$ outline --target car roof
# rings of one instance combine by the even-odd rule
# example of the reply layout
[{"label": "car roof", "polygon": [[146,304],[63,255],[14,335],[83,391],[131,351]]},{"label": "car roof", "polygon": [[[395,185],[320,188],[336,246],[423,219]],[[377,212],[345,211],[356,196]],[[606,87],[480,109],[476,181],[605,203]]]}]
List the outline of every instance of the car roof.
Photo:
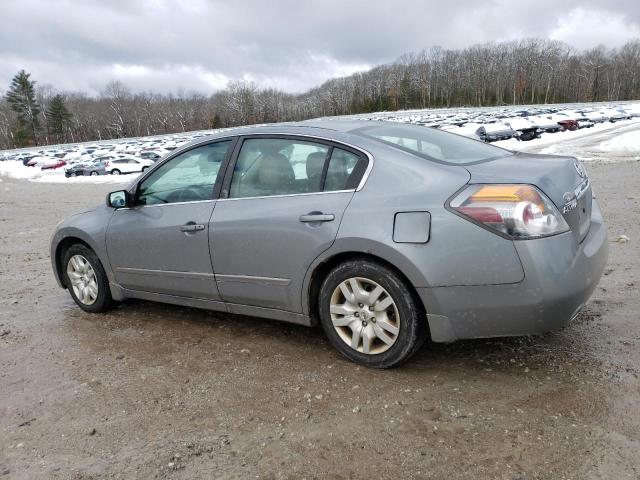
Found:
[{"label": "car roof", "polygon": [[318,135],[321,135],[321,130],[348,133],[354,133],[355,130],[374,124],[387,123],[397,125],[397,122],[387,122],[375,120],[357,120],[347,119],[321,118],[317,119],[297,122],[286,122],[237,127],[222,130],[211,135],[211,137],[219,137],[241,135],[249,135],[257,133],[267,133],[272,132],[297,134],[303,129],[315,129],[319,130]]},{"label": "car roof", "polygon": [[[387,122],[375,120],[359,120],[327,118],[318,119],[296,122],[286,122],[235,127],[219,130],[214,133],[200,136],[182,145],[177,149],[173,150],[172,153],[178,153],[213,140],[234,136],[258,134],[267,134],[272,133],[277,134],[292,135],[317,136],[320,138],[330,135],[326,132],[336,132],[336,137],[343,136],[343,142],[347,137],[344,136],[356,135],[366,142],[366,138],[354,130],[374,124],[384,123],[398,125],[396,122]],[[338,138],[334,139],[338,141],[342,141]]]}]

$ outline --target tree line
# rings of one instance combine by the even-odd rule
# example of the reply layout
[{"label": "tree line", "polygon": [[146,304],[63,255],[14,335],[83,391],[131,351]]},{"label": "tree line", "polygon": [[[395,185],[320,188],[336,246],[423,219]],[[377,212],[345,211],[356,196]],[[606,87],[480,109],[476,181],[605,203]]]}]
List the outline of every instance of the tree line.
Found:
[{"label": "tree line", "polygon": [[640,40],[630,41],[618,49],[608,49],[602,46],[588,50],[578,50],[560,41],[528,39],[520,41],[484,44],[456,50],[435,47],[404,55],[393,63],[379,66],[368,71],[330,80],[302,94],[291,94],[274,88],[261,88],[252,81],[231,81],[225,89],[209,95],[180,92],[175,94],[133,93],[120,81],[110,81],[98,96],[93,97],[81,92],[57,92],[51,87],[38,86],[24,70],[18,73],[0,100],[0,148],[152,135],[260,123],[301,120],[315,117],[400,109],[628,100],[640,98]]}]

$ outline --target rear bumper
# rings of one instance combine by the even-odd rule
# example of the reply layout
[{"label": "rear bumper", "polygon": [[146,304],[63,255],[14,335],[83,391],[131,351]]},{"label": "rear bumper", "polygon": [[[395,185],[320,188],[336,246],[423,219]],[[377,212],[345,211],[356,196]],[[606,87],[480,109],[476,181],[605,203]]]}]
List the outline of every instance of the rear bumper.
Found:
[{"label": "rear bumper", "polygon": [[594,199],[590,230],[582,242],[577,246],[573,234],[568,233],[542,239],[514,242],[525,273],[524,280],[516,284],[419,288],[418,292],[429,313],[428,318],[432,339],[437,342],[448,342],[462,339],[533,334],[542,333],[565,326],[588,300],[601,277],[607,260],[608,250],[606,230],[598,204]]}]

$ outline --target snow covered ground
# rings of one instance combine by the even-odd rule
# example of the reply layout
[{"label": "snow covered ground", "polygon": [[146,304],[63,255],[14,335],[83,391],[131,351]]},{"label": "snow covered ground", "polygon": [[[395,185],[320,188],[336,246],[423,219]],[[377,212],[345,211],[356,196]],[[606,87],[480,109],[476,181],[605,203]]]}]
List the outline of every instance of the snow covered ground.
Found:
[{"label": "snow covered ground", "polygon": [[[599,134],[608,134],[612,139],[601,143],[602,152],[624,150],[628,152],[635,150],[640,154],[640,119],[636,118],[622,123],[612,123],[608,122],[596,124],[595,126],[574,131],[568,131],[543,134],[540,138],[528,141],[520,141],[514,138],[507,140],[495,142],[492,144],[512,151],[535,152],[550,154],[558,154],[562,153],[555,147],[574,140],[592,136],[602,136]],[[638,130],[618,135],[617,132],[622,126],[626,127],[634,124]],[[588,161],[592,159],[584,159]]]},{"label": "snow covered ground", "polygon": [[640,130],[635,130],[620,135],[609,140],[605,141],[600,144],[600,148],[604,151],[617,152],[630,152],[640,154]]},{"label": "snow covered ground", "polygon": [[37,167],[28,167],[23,165],[21,161],[4,161],[0,163],[0,177],[7,177],[35,182],[80,184],[78,183],[104,183],[127,184],[140,174],[135,174],[115,176],[111,175],[93,176],[80,176],[68,178],[65,175],[64,168],[60,168],[53,170],[42,170]]}]

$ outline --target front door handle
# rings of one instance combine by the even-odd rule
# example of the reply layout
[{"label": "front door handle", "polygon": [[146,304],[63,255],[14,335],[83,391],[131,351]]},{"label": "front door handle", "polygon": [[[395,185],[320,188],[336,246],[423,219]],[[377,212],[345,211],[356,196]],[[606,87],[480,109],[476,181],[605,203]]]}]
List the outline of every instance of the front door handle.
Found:
[{"label": "front door handle", "polygon": [[202,224],[196,224],[192,222],[190,222],[180,227],[182,232],[192,232],[201,231],[205,229],[205,226]]},{"label": "front door handle", "polygon": [[306,223],[323,222],[327,222],[335,220],[335,215],[331,214],[324,214],[320,212],[311,212],[311,213],[303,215],[299,217],[300,222]]}]

